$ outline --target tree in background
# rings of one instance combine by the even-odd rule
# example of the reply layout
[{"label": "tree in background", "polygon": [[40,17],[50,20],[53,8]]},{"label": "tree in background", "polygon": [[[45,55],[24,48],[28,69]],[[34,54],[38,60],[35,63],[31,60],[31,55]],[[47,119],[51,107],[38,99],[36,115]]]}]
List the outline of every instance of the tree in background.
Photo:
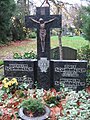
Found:
[{"label": "tree in background", "polygon": [[15,17],[12,17],[12,24],[11,29],[12,37],[12,41],[21,40],[23,40],[26,36],[26,29],[20,19]]},{"label": "tree in background", "polygon": [[18,40],[23,40],[30,35],[28,34],[32,32],[31,31],[25,28],[25,17],[26,15],[30,15],[31,10],[30,12],[31,6],[31,4],[34,9],[34,6],[35,8],[34,3],[30,2],[30,0],[17,0],[16,4],[16,8],[14,13],[14,17],[12,17],[12,29],[11,27],[12,33],[12,40],[15,40],[13,41]]},{"label": "tree in background", "polygon": [[12,36],[12,41],[21,40],[25,39],[26,36],[25,33],[26,32],[25,29],[22,28],[25,28],[25,18],[26,4],[26,0],[17,0],[16,4],[16,8],[14,14],[15,15],[11,18],[12,22],[11,30]]},{"label": "tree in background", "polygon": [[10,40],[9,36],[10,38],[10,32],[11,22],[11,18],[13,15],[15,8],[15,4],[14,0],[0,0],[0,41],[1,43],[5,43],[9,40]]},{"label": "tree in background", "polygon": [[84,33],[84,37],[87,38],[85,39],[90,41],[90,5],[86,6],[88,7],[82,7],[83,11],[82,13],[82,17],[83,27],[82,28]]}]

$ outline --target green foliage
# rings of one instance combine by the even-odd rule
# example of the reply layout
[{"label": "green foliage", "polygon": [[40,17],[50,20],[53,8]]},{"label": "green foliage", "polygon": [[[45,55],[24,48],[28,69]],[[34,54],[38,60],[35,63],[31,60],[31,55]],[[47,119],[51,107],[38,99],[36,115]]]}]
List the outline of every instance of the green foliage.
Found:
[{"label": "green foliage", "polygon": [[42,112],[44,109],[44,105],[40,102],[42,101],[37,99],[31,98],[27,99],[29,100],[25,100],[21,103],[20,107],[24,107],[23,108],[28,110],[34,113],[35,111]]},{"label": "green foliage", "polygon": [[36,57],[35,53],[32,51],[30,53],[26,52],[28,53],[24,53],[23,57],[26,59],[30,59],[28,58],[32,59],[35,59]]},{"label": "green foliage", "polygon": [[0,64],[0,66],[4,64],[4,63],[1,59]]},{"label": "green foliage", "polygon": [[13,15],[13,13],[15,9],[15,4],[14,0],[0,0],[0,43],[2,43],[2,44],[7,42],[9,39],[11,33],[10,32],[11,22],[11,18]]},{"label": "green foliage", "polygon": [[22,56],[18,53],[14,53],[13,58],[16,59],[22,59]]},{"label": "green foliage", "polygon": [[11,27],[12,33],[12,40],[22,40],[26,38],[26,34],[25,21],[25,10],[26,10],[23,5],[24,5],[26,4],[22,3],[25,2],[25,0],[22,2],[22,1],[23,0],[19,1],[21,0],[17,0],[16,7],[14,14],[15,17],[12,17],[12,29]]},{"label": "green foliage", "polygon": [[2,102],[2,98],[5,92],[4,90],[0,90],[0,102]]},{"label": "green foliage", "polygon": [[44,95],[44,89],[43,88],[41,89],[37,89],[37,87],[35,92],[36,94],[36,98],[38,99],[42,99],[42,98]]},{"label": "green foliage", "polygon": [[23,91],[21,90],[16,90],[14,94],[18,97],[20,97],[20,98],[25,96]]},{"label": "green foliage", "polygon": [[82,48],[78,50],[78,57],[77,55],[78,59],[87,60],[89,63],[90,59],[90,46],[89,45],[85,45],[87,46],[81,47]]},{"label": "green foliage", "polygon": [[[81,60],[87,60],[88,62],[88,68],[90,68],[90,46],[89,45],[85,45],[87,46],[81,47],[82,48],[78,50],[77,58]],[[87,69],[87,77],[86,82],[87,80],[87,86],[90,85],[90,69]]]},{"label": "green foliage", "polygon": [[90,6],[89,5],[86,7],[81,8],[84,10],[82,14],[83,27],[84,37],[88,40],[90,41]]},{"label": "green foliage", "polygon": [[59,101],[56,96],[53,96],[51,97],[44,102],[46,102],[48,106],[55,106],[59,104]]},{"label": "green foliage", "polygon": [[[17,87],[21,90],[27,90],[29,85],[24,82],[25,83],[23,83]],[[23,80],[24,80],[24,79],[23,78]]]},{"label": "green foliage", "polygon": [[31,32],[28,34],[28,38],[36,38],[36,33],[35,32]]},{"label": "green foliage", "polygon": [[18,40],[23,40],[26,36],[26,32],[23,26],[23,24],[20,20],[19,18],[13,17],[12,18],[12,25],[11,29],[12,35],[12,40],[15,40],[13,41]]},{"label": "green foliage", "polygon": [[25,52],[24,55],[22,55],[18,53],[14,53],[13,58],[16,59],[24,59],[22,58],[27,59],[33,59],[37,58],[36,54],[32,51],[30,52]]},{"label": "green foliage", "polygon": [[89,120],[90,116],[90,102],[89,97],[90,97],[88,93],[83,90],[84,91],[80,91],[77,93],[74,91],[69,92],[67,98],[66,104],[64,105],[63,106],[64,110],[63,108],[63,116],[58,116],[58,120]]}]

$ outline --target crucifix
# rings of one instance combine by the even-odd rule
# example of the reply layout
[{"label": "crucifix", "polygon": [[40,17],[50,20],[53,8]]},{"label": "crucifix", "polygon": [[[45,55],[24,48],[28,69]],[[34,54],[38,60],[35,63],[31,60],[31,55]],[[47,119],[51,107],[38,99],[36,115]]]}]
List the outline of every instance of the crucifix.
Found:
[{"label": "crucifix", "polygon": [[[37,7],[36,10],[36,15],[26,16],[25,19],[26,27],[29,28],[37,28],[37,78],[38,84],[40,88],[49,89],[50,87],[50,68],[51,70],[50,65],[50,29],[53,28],[61,28],[61,15],[50,15],[50,8],[49,6],[47,7]],[[47,1],[46,2],[47,4]]]},{"label": "crucifix", "polygon": [[32,18],[30,18],[32,21],[38,24],[39,24],[40,28],[39,37],[40,35],[41,45],[41,51],[44,52],[45,52],[45,42],[46,32],[45,25],[49,23],[54,21],[55,19],[55,18],[48,20],[50,21],[44,21],[41,17],[38,22],[37,20],[36,20]]}]

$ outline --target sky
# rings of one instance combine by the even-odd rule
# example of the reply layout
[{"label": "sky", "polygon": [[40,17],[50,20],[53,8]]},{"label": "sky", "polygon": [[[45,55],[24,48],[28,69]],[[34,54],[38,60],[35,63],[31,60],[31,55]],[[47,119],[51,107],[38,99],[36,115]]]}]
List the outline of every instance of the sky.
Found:
[{"label": "sky", "polygon": [[[60,1],[67,2],[71,4],[76,4],[76,3],[80,5],[82,3],[84,5],[86,5],[86,2],[82,1],[81,3],[81,0],[60,0]],[[41,3],[40,1],[44,2],[43,1],[45,0],[31,0],[31,2],[35,2],[37,6],[42,4]],[[59,0],[58,0],[58,1],[59,1]]]},{"label": "sky", "polygon": [[[78,4],[81,5],[81,3],[82,3],[82,5],[86,5],[86,2],[82,0],[58,0],[58,1],[67,2],[71,4],[76,4],[76,3]],[[36,6],[40,6],[42,1],[43,2],[44,0],[30,0],[32,2],[36,3]],[[17,0],[15,0],[16,2]],[[50,1],[48,0],[48,1]],[[82,1],[82,2],[81,2]]]}]

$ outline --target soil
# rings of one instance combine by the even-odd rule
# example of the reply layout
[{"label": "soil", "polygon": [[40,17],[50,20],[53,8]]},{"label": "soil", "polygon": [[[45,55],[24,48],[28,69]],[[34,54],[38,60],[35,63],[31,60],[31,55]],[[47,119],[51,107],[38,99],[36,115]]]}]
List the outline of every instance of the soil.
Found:
[{"label": "soil", "polygon": [[7,44],[0,45],[0,49],[1,48],[9,46],[19,46],[28,42],[32,42],[32,40],[28,39],[30,40],[27,39],[25,40],[23,40],[13,41]]},{"label": "soil", "polygon": [[30,117],[34,116],[32,117],[39,117],[45,114],[46,112],[44,108],[43,111],[39,112],[40,111],[35,111],[33,114],[32,112],[25,109],[23,110],[25,111],[23,111],[26,116]]},{"label": "soil", "polygon": [[[4,51],[5,49],[6,53],[4,54],[0,54],[0,58],[1,60],[6,59],[12,59],[13,58],[13,54],[11,50],[10,52],[9,49],[12,50],[10,48],[14,49],[12,48],[15,47],[25,46],[29,43],[34,41],[30,39],[29,40],[25,39],[27,40],[17,41],[13,41],[7,44],[2,45],[0,46],[0,50]],[[7,51],[7,49],[8,49],[8,50]],[[16,50],[16,52],[17,52],[17,51]]]}]

